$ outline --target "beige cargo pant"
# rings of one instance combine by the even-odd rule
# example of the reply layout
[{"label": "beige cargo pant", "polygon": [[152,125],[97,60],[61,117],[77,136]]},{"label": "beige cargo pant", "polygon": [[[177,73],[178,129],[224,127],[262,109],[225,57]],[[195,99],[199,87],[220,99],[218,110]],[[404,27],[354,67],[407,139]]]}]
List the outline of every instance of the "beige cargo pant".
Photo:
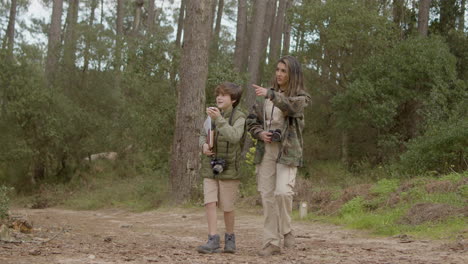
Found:
[{"label": "beige cargo pant", "polygon": [[280,148],[280,143],[265,143],[265,153],[262,162],[256,166],[258,190],[261,194],[264,215],[263,248],[269,244],[280,246],[282,240],[285,234],[291,232],[291,218],[293,194],[293,188],[295,184],[295,180],[297,171],[297,167],[280,164],[276,162]]}]

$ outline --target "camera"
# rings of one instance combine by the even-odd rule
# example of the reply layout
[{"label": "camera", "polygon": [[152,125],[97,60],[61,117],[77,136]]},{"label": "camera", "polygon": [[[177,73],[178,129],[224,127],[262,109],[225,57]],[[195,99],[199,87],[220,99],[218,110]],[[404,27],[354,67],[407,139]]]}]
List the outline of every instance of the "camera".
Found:
[{"label": "camera", "polygon": [[271,137],[271,141],[274,142],[281,142],[282,138],[282,133],[280,129],[276,129],[274,130],[269,130],[268,132],[272,133]]},{"label": "camera", "polygon": [[217,159],[212,159],[210,163],[214,174],[216,175],[222,173],[224,169],[226,166],[226,161],[223,159],[219,159],[219,158]]}]

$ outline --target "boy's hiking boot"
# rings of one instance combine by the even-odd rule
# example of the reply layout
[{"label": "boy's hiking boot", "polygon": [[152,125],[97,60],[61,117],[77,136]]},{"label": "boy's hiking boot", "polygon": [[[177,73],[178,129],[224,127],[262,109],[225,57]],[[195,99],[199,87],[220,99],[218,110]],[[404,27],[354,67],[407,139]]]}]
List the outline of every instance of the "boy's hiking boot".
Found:
[{"label": "boy's hiking boot", "polygon": [[287,248],[293,248],[295,244],[295,237],[292,231],[284,235],[284,247]]},{"label": "boy's hiking boot", "polygon": [[235,253],[236,249],[235,238],[235,234],[229,234],[225,233],[225,240],[224,253]]},{"label": "boy's hiking boot", "polygon": [[208,254],[221,252],[220,251],[220,238],[218,234],[214,234],[216,235],[208,235],[208,239],[207,243],[198,247],[197,250],[200,253]]},{"label": "boy's hiking boot", "polygon": [[259,255],[264,257],[274,255],[282,253],[280,247],[270,244],[269,244],[263,248],[263,249],[258,252]]}]

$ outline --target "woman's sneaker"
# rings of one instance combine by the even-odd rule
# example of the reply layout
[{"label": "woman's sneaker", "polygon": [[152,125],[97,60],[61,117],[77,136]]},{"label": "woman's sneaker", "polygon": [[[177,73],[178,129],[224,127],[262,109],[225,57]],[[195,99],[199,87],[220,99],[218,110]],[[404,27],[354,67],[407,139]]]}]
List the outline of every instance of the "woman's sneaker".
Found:
[{"label": "woman's sneaker", "polygon": [[208,254],[221,252],[220,251],[220,238],[218,234],[214,234],[216,235],[208,235],[208,239],[207,243],[198,247],[197,250],[200,253]]},{"label": "woman's sneaker", "polygon": [[225,240],[224,253],[235,253],[236,249],[235,238],[235,234],[229,234],[225,233]]}]

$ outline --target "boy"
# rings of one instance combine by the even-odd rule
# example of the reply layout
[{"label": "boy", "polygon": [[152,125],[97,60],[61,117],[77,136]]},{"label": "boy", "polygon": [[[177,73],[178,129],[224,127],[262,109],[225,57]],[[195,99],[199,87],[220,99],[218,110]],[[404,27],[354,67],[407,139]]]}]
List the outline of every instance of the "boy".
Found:
[{"label": "boy", "polygon": [[211,124],[215,132],[211,146],[209,136],[203,128],[199,142],[203,152],[201,175],[203,177],[204,199],[205,210],[208,224],[208,239],[207,243],[198,247],[197,251],[201,253],[214,253],[220,251],[220,238],[217,232],[217,214],[216,210],[217,204],[224,212],[224,219],[226,231],[224,253],[235,253],[236,249],[234,230],[234,203],[236,199],[239,183],[239,177],[238,173],[240,154],[242,150],[240,144],[242,138],[244,134],[245,122],[245,114],[235,108],[239,104],[242,92],[242,88],[232,83],[225,82],[216,87],[215,91],[217,107],[210,107],[205,110],[211,120]]}]

